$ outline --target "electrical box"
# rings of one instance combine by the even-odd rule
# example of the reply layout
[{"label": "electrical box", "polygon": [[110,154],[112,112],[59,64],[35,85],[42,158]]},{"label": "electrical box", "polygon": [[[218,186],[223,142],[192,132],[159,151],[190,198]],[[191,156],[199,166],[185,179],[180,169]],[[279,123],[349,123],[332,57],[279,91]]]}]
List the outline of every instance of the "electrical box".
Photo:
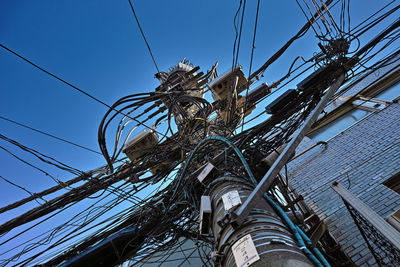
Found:
[{"label": "electrical box", "polygon": [[137,162],[136,161],[158,143],[158,135],[151,129],[144,129],[144,130],[134,136],[127,142],[123,151],[128,157],[132,162]]},{"label": "electrical box", "polygon": [[272,102],[266,107],[266,112],[269,114],[275,114],[286,107],[295,100],[298,96],[298,91],[293,89],[289,89]]},{"label": "electrical box", "polygon": [[[246,97],[241,95],[239,95],[237,100],[236,109],[238,110],[239,114],[243,114],[245,116],[243,117],[250,115],[256,107],[256,105],[250,106],[245,111],[245,108],[246,104],[249,105],[246,101]],[[224,111],[219,111],[219,115],[223,120],[225,122],[229,121],[228,120],[228,115],[229,111],[223,110]]]},{"label": "electrical box", "polygon": [[246,105],[248,106],[245,112],[244,116],[247,116],[252,113],[252,112],[256,107],[256,105],[249,106],[249,103],[246,102],[246,97],[244,96],[239,96],[237,101],[237,105],[239,109],[245,109]]},{"label": "electrical box", "polygon": [[261,99],[271,93],[271,89],[267,82],[265,82],[248,92],[247,97],[248,98],[247,101],[249,104],[249,105],[253,105],[260,99]]},{"label": "electrical box", "polygon": [[321,80],[324,80],[332,70],[332,68],[330,68],[327,66],[322,66],[315,71],[304,79],[298,84],[297,85],[297,89],[301,90],[305,90],[314,87],[316,84],[321,83]]},{"label": "electrical box", "polygon": [[[207,81],[202,72],[196,72],[201,68],[197,67],[194,67],[188,60],[184,59],[166,72],[160,72],[156,74],[156,78],[160,81],[161,85],[155,90],[162,92],[173,92],[178,95],[175,99],[167,98],[161,98],[164,104],[174,116],[175,121],[180,130],[189,119],[193,119],[199,110],[199,106],[189,99],[191,98],[186,98],[185,95],[196,97],[203,98],[204,94],[204,85]],[[183,94],[177,93],[182,92]]]},{"label": "electrical box", "polygon": [[210,162],[209,161],[205,167],[204,167],[202,171],[198,176],[199,177],[197,177],[200,183],[203,181],[212,170],[214,167],[214,165]]},{"label": "electrical box", "polygon": [[199,219],[200,221],[199,225],[200,229],[199,230],[201,235],[209,235],[210,231],[211,223],[211,219],[212,213],[210,196],[201,196],[200,211],[200,217]]},{"label": "electrical box", "polygon": [[[168,152],[166,156],[165,154],[165,159],[157,164],[156,164],[149,168],[150,172],[154,175],[160,173],[165,170],[169,168],[173,162],[180,159],[181,157],[181,151],[180,147],[172,142],[167,140],[168,141],[163,142],[161,147],[159,147],[161,150],[168,146]],[[169,144],[169,145],[166,144],[170,143]]]},{"label": "electrical box", "polygon": [[233,70],[229,70],[224,73],[209,83],[208,86],[211,89],[214,100],[222,100],[227,98],[231,90],[231,88],[233,84],[233,80],[235,76],[238,76],[238,84],[236,89],[238,94],[244,90],[245,90],[248,84],[248,81],[243,72],[240,66]]}]

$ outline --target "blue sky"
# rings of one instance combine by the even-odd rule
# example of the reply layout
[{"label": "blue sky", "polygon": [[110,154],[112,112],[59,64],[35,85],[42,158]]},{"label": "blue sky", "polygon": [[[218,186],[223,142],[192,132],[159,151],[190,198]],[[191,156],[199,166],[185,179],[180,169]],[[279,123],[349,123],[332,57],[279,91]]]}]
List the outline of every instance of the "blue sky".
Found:
[{"label": "blue sky", "polygon": [[[109,104],[128,94],[153,91],[159,82],[153,77],[156,70],[141,36],[127,1],[83,0],[37,0],[1,0],[0,5],[0,43],[19,53],[53,73]],[[184,57],[205,71],[219,60],[219,74],[231,66],[234,35],[233,18],[239,1],[177,1],[132,1],[160,70],[166,70]],[[0,47],[0,115],[98,151],[97,138],[98,125],[107,108],[36,69]],[[299,30],[306,21],[295,1],[261,1],[253,69],[257,68]],[[104,164],[102,156],[58,141],[4,121],[0,120],[0,133],[81,170],[89,170]],[[52,180],[36,170],[19,162],[4,151],[0,151],[1,168],[0,175],[35,193],[56,184]],[[318,49],[313,34],[310,30],[305,37],[294,44],[281,59],[268,69],[261,81],[271,83],[284,75],[295,57],[299,55],[309,59]],[[239,62],[248,74],[256,1],[247,1],[245,20],[239,58]],[[356,25],[376,10],[376,0],[351,1],[351,24]],[[0,180],[0,207],[27,196],[25,192]],[[55,168],[45,168],[58,179],[65,180],[74,177]],[[0,215],[0,223],[33,206],[27,205],[21,209]],[[20,151],[2,141],[1,145],[21,155]],[[379,32],[379,27],[371,33]]]},{"label": "blue sky", "polygon": [[[159,82],[152,77],[156,71],[133,17],[128,1],[52,1],[1,1],[0,39],[3,44],[57,75],[109,104],[128,94],[153,91]],[[216,61],[220,61],[219,72],[225,71],[232,63],[232,52],[234,36],[233,17],[237,7],[228,1],[159,1],[152,3],[148,1],[134,1],[136,11],[160,69],[165,70],[185,57],[201,67],[203,71],[209,69]],[[87,147],[98,150],[97,139],[97,127],[107,108],[36,69],[5,50],[0,50],[1,63],[1,115]],[[270,11],[271,7],[262,2],[261,7],[254,66],[260,66],[264,60],[297,30],[305,20],[294,2],[290,8],[276,6],[274,12]],[[0,125],[3,134],[80,169],[86,170],[94,168],[104,163],[101,156],[49,138],[1,120]],[[53,182],[29,167],[23,165],[5,153],[0,154],[5,167],[1,175],[35,191],[48,187]],[[247,4],[246,22],[239,62],[248,73],[250,47],[255,9],[255,4]],[[270,26],[278,24],[276,18],[272,25],[270,16],[282,11],[288,16],[298,20],[283,20],[278,31]],[[0,201],[8,203],[27,193],[11,187],[13,194],[8,194]],[[271,81],[282,74],[282,69],[276,69],[266,81]]]}]

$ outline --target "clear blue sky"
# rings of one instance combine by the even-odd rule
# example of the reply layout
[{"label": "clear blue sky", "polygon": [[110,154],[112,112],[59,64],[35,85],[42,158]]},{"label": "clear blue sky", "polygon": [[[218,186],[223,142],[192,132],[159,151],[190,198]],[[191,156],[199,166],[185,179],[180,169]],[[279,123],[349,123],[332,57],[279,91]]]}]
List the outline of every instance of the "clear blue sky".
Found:
[{"label": "clear blue sky", "polygon": [[[111,105],[117,99],[129,94],[153,91],[159,82],[153,77],[156,70],[131,12],[128,0],[113,1],[99,0],[61,0],[57,1],[47,0],[1,0],[0,5],[0,43],[12,49],[53,73]],[[190,1],[132,1],[160,69],[165,71],[185,56],[205,71],[218,60],[220,73],[231,66],[234,35],[233,18],[239,1]],[[0,47],[0,115],[99,151],[96,138],[98,125],[107,108],[36,69]],[[306,21],[295,1],[265,1],[261,3],[253,70],[258,67],[300,29]],[[89,170],[104,164],[102,156],[69,145],[4,121],[0,119],[0,133],[81,170]],[[38,192],[55,184],[50,178],[16,160],[7,153],[0,151],[0,175],[34,192]],[[299,55],[309,59],[318,49],[311,30],[304,39],[297,42],[266,73],[262,81],[273,82],[285,74],[294,58]],[[248,74],[256,1],[247,1],[243,36],[240,49],[239,62]],[[376,0],[360,1],[351,1],[351,25],[356,25],[377,9]],[[0,180],[0,207],[27,196],[25,192]],[[61,180],[67,180],[73,176],[59,170],[45,167],[49,172]],[[0,222],[4,222],[28,207],[0,215]],[[0,141],[1,145],[22,156],[18,149]]]}]

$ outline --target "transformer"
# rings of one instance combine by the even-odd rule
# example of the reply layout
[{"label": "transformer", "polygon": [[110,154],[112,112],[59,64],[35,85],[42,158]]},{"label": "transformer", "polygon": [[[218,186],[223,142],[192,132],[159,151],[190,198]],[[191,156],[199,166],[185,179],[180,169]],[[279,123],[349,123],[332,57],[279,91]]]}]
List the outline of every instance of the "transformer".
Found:
[{"label": "transformer", "polygon": [[133,163],[138,163],[138,162],[143,155],[148,152],[157,144],[158,140],[158,136],[153,129],[145,129],[141,131],[141,132],[130,138],[131,139],[127,142],[123,151],[127,156]]},{"label": "transformer", "polygon": [[159,92],[171,92],[175,94],[173,102],[171,99],[166,98],[162,101],[168,109],[173,113],[176,124],[180,127],[189,120],[194,118],[196,114],[200,109],[190,101],[185,96],[202,98],[204,95],[204,85],[207,80],[203,78],[203,72],[197,73],[200,67],[195,67],[186,59],[184,59],[175,66],[170,68],[168,72],[159,72],[154,76],[161,82],[160,86],[155,90]]},{"label": "transformer", "polygon": [[238,84],[236,89],[237,93],[238,94],[247,88],[248,84],[248,81],[243,72],[241,65],[233,70],[229,70],[225,72],[221,75],[209,83],[208,86],[211,89],[214,100],[222,100],[227,98],[231,90],[234,76],[238,76]]}]

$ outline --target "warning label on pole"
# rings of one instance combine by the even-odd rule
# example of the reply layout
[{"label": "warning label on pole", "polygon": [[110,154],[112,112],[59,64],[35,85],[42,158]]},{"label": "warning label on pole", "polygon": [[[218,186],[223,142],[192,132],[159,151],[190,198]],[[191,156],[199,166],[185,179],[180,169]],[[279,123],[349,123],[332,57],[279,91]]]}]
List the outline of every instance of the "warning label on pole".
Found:
[{"label": "warning label on pole", "polygon": [[222,198],[225,210],[229,210],[234,207],[241,204],[242,203],[238,192],[237,190],[233,190],[223,195]]},{"label": "warning label on pole", "polygon": [[253,263],[259,260],[260,258],[257,251],[250,234],[247,235],[239,239],[232,247],[232,251],[235,259],[236,265],[238,267],[243,267],[248,266]]}]

